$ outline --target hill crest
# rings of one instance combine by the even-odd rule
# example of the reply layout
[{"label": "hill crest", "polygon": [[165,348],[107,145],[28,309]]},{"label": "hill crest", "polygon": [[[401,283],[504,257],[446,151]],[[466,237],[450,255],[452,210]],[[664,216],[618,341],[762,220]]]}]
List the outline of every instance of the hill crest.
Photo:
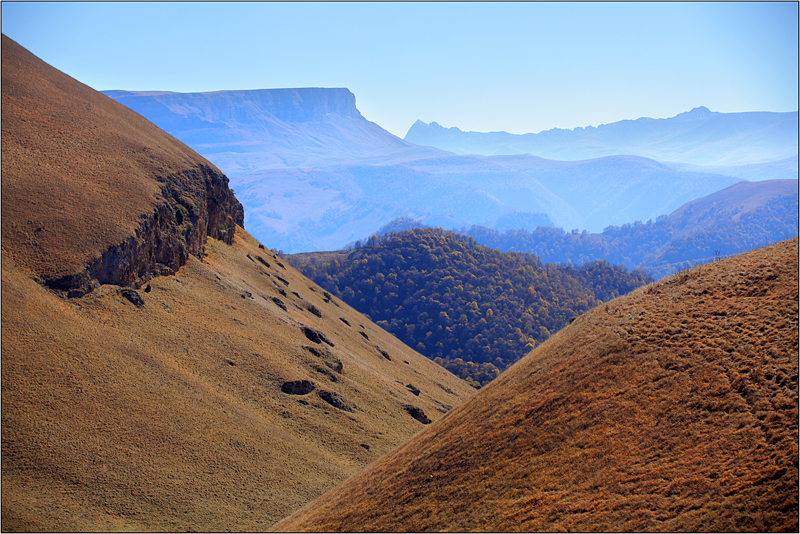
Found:
[{"label": "hill crest", "polygon": [[274,530],[371,531],[571,531],[797,531],[798,341],[798,243],[796,239],[685,271],[591,310],[535,350],[443,420],[276,526]]}]

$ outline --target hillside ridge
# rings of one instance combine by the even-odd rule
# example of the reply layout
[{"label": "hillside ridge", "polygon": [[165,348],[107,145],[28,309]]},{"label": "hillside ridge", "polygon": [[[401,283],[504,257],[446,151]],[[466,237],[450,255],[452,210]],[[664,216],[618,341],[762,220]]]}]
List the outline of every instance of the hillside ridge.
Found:
[{"label": "hillside ridge", "polygon": [[[200,256],[208,236],[231,244],[236,226],[244,223],[244,210],[228,186],[228,178],[207,160],[128,109],[47,65],[3,34],[2,43],[3,249],[50,287],[74,297],[82,295],[104,284],[138,287],[156,274],[179,269],[190,255]],[[75,218],[75,211],[85,213],[85,218]],[[81,181],[71,181],[71,176],[81,176]]]},{"label": "hillside ridge", "polygon": [[418,120],[411,126],[404,139],[417,144],[434,147],[460,154],[504,155],[529,154],[552,159],[574,161],[606,156],[627,154],[650,158],[664,162],[678,162],[697,165],[728,165],[763,164],[797,156],[798,112],[749,112],[727,113],[713,112],[702,106],[669,118],[657,119],[646,117],[572,129],[553,128],[536,133],[514,134],[501,131],[489,132],[463,131],[457,127],[445,127],[435,122],[428,123]]},{"label": "hillside ridge", "polygon": [[385,457],[274,527],[276,531],[797,531],[798,520],[798,238],[685,271],[589,311],[539,347],[449,415]]}]

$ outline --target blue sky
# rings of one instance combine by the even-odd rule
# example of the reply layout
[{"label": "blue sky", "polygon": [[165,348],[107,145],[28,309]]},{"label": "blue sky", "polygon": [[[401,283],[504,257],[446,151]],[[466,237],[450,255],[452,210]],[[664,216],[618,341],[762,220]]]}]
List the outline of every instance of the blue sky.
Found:
[{"label": "blue sky", "polygon": [[361,114],[402,138],[416,119],[474,131],[537,132],[555,127],[572,128],[641,117],[669,117],[702,105],[714,111],[796,111],[798,106],[798,4],[794,2],[541,3],[535,2],[416,3],[242,2],[48,3],[2,2],[2,32],[50,64],[95,89],[166,90],[182,92],[293,87],[346,87],[355,93]]}]

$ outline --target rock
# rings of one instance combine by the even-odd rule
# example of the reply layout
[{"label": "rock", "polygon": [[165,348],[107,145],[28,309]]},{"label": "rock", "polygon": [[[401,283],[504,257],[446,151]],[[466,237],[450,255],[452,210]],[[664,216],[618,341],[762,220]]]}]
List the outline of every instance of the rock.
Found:
[{"label": "rock", "polygon": [[302,348],[323,361],[327,367],[339,374],[343,374],[343,365],[340,359],[331,353],[330,350],[324,347],[317,348],[309,346],[305,346]]},{"label": "rock", "polygon": [[413,394],[416,396],[419,396],[421,392],[420,390],[411,384],[407,384],[405,387]]},{"label": "rock", "polygon": [[366,339],[369,340],[369,339],[368,335],[364,332],[359,332],[360,335]]},{"label": "rock", "polygon": [[323,334],[323,333],[317,330],[313,329],[309,327],[303,326],[301,329],[307,338],[311,341],[318,344],[325,343],[332,347],[336,346]]},{"label": "rock", "polygon": [[353,409],[342,396],[337,393],[324,390],[320,390],[318,394],[320,398],[332,406],[336,408],[344,411],[353,412]]},{"label": "rock", "polygon": [[236,224],[242,226],[244,222],[243,208],[228,187],[228,178],[215,169],[205,165],[200,165],[177,174],[158,177],[164,201],[156,207],[151,215],[142,217],[133,235],[122,242],[110,247],[96,260],[86,265],[80,272],[57,279],[44,281],[49,287],[78,296],[88,293],[95,284],[108,284],[137,287],[155,276],[171,275],[188,260],[189,254],[200,258],[208,236],[232,245]]},{"label": "rock", "polygon": [[342,321],[345,324],[350,327],[351,326],[349,322],[345,319],[343,318],[339,318],[341,322]]},{"label": "rock", "polygon": [[315,386],[313,382],[309,380],[297,380],[295,381],[288,381],[283,383],[281,390],[283,393],[295,395],[306,395],[315,389]]},{"label": "rock", "polygon": [[138,308],[142,308],[145,304],[144,300],[140,294],[136,291],[132,289],[126,288],[120,289],[120,294],[128,300]]},{"label": "rock", "polygon": [[312,313],[314,315],[320,318],[322,318],[322,314],[321,313],[316,307],[311,304],[308,304],[307,307],[308,311]]},{"label": "rock", "polygon": [[404,405],[403,407],[408,414],[418,421],[424,424],[429,424],[432,422],[426,415],[423,410],[417,407],[410,405]]},{"label": "rock", "polygon": [[260,256],[257,255],[256,257],[258,261],[268,268],[270,268],[270,264]]},{"label": "rock", "polygon": [[288,311],[286,306],[285,304],[280,298],[276,297],[272,297],[272,301],[279,307],[285,311]]}]

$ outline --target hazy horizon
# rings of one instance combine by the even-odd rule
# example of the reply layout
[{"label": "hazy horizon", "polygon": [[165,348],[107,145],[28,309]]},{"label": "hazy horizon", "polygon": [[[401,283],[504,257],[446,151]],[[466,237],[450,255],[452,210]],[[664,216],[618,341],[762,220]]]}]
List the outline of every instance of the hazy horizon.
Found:
[{"label": "hazy horizon", "polygon": [[307,87],[346,87],[355,94],[361,114],[402,139],[416,120],[479,132],[535,133],[553,128],[572,129],[644,117],[667,118],[700,106],[719,112],[796,111],[798,96],[798,7],[796,2],[624,3],[370,3],[288,2],[260,3],[180,2],[68,3],[2,2],[2,32],[45,61],[96,90],[153,90],[182,92]]}]

